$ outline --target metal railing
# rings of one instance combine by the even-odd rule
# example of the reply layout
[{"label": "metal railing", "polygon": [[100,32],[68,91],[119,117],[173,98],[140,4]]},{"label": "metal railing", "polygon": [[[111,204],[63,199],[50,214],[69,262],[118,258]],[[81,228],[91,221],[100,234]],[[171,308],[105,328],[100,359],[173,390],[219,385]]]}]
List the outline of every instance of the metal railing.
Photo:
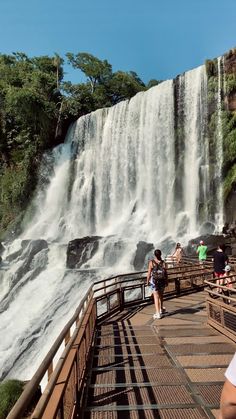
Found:
[{"label": "metal railing", "polygon": [[[146,272],[137,272],[124,275],[120,275],[96,282],[89,289],[69,322],[67,323],[31,380],[27,384],[21,396],[7,417],[7,419],[19,419],[26,415],[34,419],[71,419],[78,418],[84,402],[84,392],[88,368],[96,325],[117,311],[122,311],[126,306],[144,303],[151,300],[151,293],[146,284]],[[178,295],[182,293],[196,291],[204,287],[204,282],[212,278],[212,272],[199,266],[186,265],[168,270],[169,284],[165,291],[165,296]],[[48,382],[34,410],[30,405],[46,373],[48,377]],[[60,356],[54,369],[54,361],[58,356],[61,346],[64,341],[64,349]]]},{"label": "metal railing", "polygon": [[236,281],[234,272],[226,277],[224,277],[220,280],[226,282],[227,279],[227,284],[219,284],[216,279],[212,279],[211,281],[205,280],[207,296],[206,301],[207,310],[208,318],[208,324],[215,328],[223,334],[227,336],[235,342],[236,342]]}]

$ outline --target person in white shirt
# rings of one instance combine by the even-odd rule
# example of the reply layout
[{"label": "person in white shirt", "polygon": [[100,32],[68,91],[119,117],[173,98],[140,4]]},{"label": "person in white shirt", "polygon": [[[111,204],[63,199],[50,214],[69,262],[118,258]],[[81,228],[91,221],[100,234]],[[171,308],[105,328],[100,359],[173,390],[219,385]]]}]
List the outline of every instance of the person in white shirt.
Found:
[{"label": "person in white shirt", "polygon": [[223,387],[221,395],[220,408],[220,414],[219,419],[235,419],[236,417],[236,352],[225,373],[226,380]]}]

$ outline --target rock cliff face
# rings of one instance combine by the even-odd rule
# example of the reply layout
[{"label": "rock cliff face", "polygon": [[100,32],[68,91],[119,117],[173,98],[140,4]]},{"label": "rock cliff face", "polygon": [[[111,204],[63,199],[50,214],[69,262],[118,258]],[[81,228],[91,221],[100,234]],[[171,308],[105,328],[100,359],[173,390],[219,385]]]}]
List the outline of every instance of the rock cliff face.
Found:
[{"label": "rock cliff face", "polygon": [[91,237],[88,237],[80,238],[70,241],[68,245],[67,252],[67,259],[66,264],[67,268],[73,269],[74,268],[79,268],[90,259],[92,258],[92,257],[96,252],[98,248],[99,244],[99,239],[101,239],[101,237],[95,236]]},{"label": "rock cliff face", "polygon": [[236,87],[235,83],[236,67],[236,49],[231,49],[224,57],[224,70],[226,78],[230,78],[232,79],[227,81],[229,82],[230,81],[230,89],[228,85],[225,100],[226,109],[231,112],[236,111]]},{"label": "rock cliff face", "polygon": [[234,186],[228,197],[227,202],[225,209],[225,216],[226,220],[230,223],[236,220],[236,185],[234,185]]},{"label": "rock cliff face", "polygon": [[[236,175],[236,47],[217,59],[206,61],[206,66],[208,81],[208,135],[210,139],[210,155],[218,147],[218,143],[217,139],[220,135],[222,139],[222,144],[218,157],[221,161],[221,171],[220,169],[217,183],[211,187],[211,192],[215,196],[218,189],[222,189],[222,200],[224,208],[224,221],[231,222],[235,220],[236,212],[235,207]],[[216,201],[212,200],[212,206],[219,205],[219,198]],[[215,163],[212,159],[211,164],[213,168]]]},{"label": "rock cliff face", "polygon": [[232,112],[235,111],[236,111],[236,92],[232,92],[234,93],[231,93],[225,97],[225,105],[227,110]]},{"label": "rock cliff face", "polygon": [[147,243],[143,241],[139,241],[138,245],[137,243],[137,248],[133,264],[136,271],[140,271],[144,269],[146,269],[145,263],[146,255],[151,251],[154,249],[154,245],[151,243]]}]

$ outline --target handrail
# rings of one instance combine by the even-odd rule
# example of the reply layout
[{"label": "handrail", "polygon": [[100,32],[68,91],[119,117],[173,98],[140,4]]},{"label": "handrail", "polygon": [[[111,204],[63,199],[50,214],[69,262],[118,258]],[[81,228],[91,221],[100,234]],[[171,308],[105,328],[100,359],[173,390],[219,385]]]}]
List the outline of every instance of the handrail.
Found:
[{"label": "handrail", "polygon": [[95,281],[93,285],[96,285],[100,283],[104,283],[106,281],[112,280],[117,278],[120,277],[124,277],[136,275],[147,273],[147,269],[146,271],[141,271],[135,272],[137,271],[127,273],[125,274],[120,274],[97,281]]},{"label": "handrail", "polygon": [[230,300],[236,303],[236,290],[235,288],[228,288],[230,287],[226,286],[230,284],[236,284],[235,275],[233,274],[229,275],[228,275],[227,279],[232,277],[234,280],[227,284],[227,285],[217,284],[216,282],[216,278],[215,277],[214,282],[212,281],[204,280],[204,283],[209,286],[210,289],[207,289],[206,287],[205,291],[210,295],[210,294],[216,296],[214,297],[219,297],[223,299],[223,300],[227,300],[229,299],[229,295],[225,295],[224,293],[220,292],[214,291],[214,287],[215,288],[222,290],[226,292],[230,292],[230,294],[235,294],[235,297],[231,295],[230,296]]},{"label": "handrail", "polygon": [[[60,373],[65,360],[66,355],[69,353],[74,341],[83,321],[83,313],[81,318],[78,317],[84,312],[85,307],[87,308],[93,296],[103,289],[104,291],[114,286],[116,292],[123,294],[126,286],[122,287],[125,283],[127,285],[127,289],[130,289],[129,282],[140,281],[139,286],[144,290],[146,286],[146,276],[137,277],[137,276],[146,272],[131,272],[133,273],[118,275],[104,280],[100,280],[92,284],[83,298],[71,319],[67,323],[42,362],[31,380],[26,386],[22,394],[7,417],[7,419],[20,419],[26,410],[45,374],[52,363],[52,361],[59,349],[61,344],[68,334],[72,325],[76,322],[76,328],[66,345],[64,350],[50,378],[50,385],[47,386],[46,391],[47,391],[42,398],[41,404],[46,403],[51,393],[53,387]],[[175,277],[170,279],[175,285],[175,291],[178,293],[181,287],[177,288],[175,279],[180,281],[185,279],[181,272],[177,271]],[[198,272],[203,284],[203,278],[209,274],[209,270],[200,268],[195,270]],[[102,298],[108,298],[114,291],[112,290],[97,297],[97,301]],[[186,275],[187,279],[196,278],[196,273],[194,274],[190,270],[190,275]],[[97,284],[98,285],[102,283],[106,285],[95,290]],[[119,307],[122,308],[121,298]],[[192,280],[190,286],[194,287]],[[133,275],[133,279],[129,277]],[[107,281],[111,283],[106,284]]]},{"label": "handrail", "polygon": [[[35,373],[32,378],[27,384],[21,396],[16,403],[8,415],[6,419],[13,419],[20,418],[31,401],[37,389],[53,359],[70,328],[73,324],[77,320],[80,313],[83,309],[85,303],[90,296],[92,289],[92,284],[89,289],[83,298],[71,319],[67,323],[57,338],[49,351]],[[80,324],[83,320],[83,318],[80,318]]]},{"label": "handrail", "polygon": [[[174,274],[178,269],[178,273],[179,271],[180,270],[186,272],[188,272],[188,267],[190,272],[191,270],[191,268],[195,268],[197,271],[200,270],[204,270],[205,268],[201,265],[194,263],[196,264],[187,264],[183,265],[183,264],[176,265],[173,267],[169,267],[168,270],[168,274],[172,274],[172,270]],[[97,281],[94,282],[94,286],[98,284],[106,282],[112,280],[122,277],[127,277],[137,275],[142,275],[147,274],[147,270],[143,271],[141,271],[135,272],[137,271],[126,273],[128,274],[119,274],[115,276],[109,277],[108,278]],[[187,267],[187,271],[186,269]]]},{"label": "handrail", "polygon": [[[81,318],[80,324],[78,325],[73,334],[70,340],[64,350],[63,353],[58,362],[55,369],[52,374],[49,381],[47,386],[40,399],[31,417],[31,419],[36,419],[41,418],[41,414],[42,415],[57,382],[57,380],[60,374],[65,361],[75,342],[78,335],[78,332],[82,323],[84,322],[84,318]],[[87,307],[89,307],[93,301],[91,296]]]},{"label": "handrail", "polygon": [[[236,342],[236,290],[234,287],[236,283],[235,277],[234,273],[226,277],[228,279],[233,279],[225,285],[223,285],[216,283],[217,279],[215,278],[211,281],[204,281],[208,288],[204,288],[208,294],[206,300],[206,304],[208,319],[208,324],[216,329],[220,332]],[[224,277],[221,279],[226,279]]]}]

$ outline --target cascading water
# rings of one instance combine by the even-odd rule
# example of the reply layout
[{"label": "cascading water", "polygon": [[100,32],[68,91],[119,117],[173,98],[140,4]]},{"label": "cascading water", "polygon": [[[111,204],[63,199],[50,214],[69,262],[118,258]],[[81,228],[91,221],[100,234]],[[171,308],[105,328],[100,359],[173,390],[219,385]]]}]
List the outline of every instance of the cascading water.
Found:
[{"label": "cascading water", "polygon": [[[198,234],[200,225],[199,202],[204,200],[209,193],[209,152],[206,137],[207,99],[207,81],[205,67],[203,66],[181,75],[177,97],[174,81],[166,81],[153,88],[111,108],[98,110],[79,119],[70,129],[66,141],[44,157],[37,194],[29,212],[35,214],[19,239],[7,247],[4,257],[3,286],[1,291],[0,312],[0,369],[3,376],[28,379],[42,359],[63,326],[73,313],[81,295],[93,280],[89,272],[65,269],[66,247],[70,240],[90,235],[102,236],[97,251],[82,268],[100,268],[98,275],[104,276],[133,269],[133,264],[137,242],[144,241],[153,243],[167,252],[177,239],[184,242]],[[204,221],[209,220],[207,206],[204,210]]]},{"label": "cascading water", "polygon": [[218,231],[220,231],[223,224],[223,192],[222,175],[223,153],[223,144],[222,121],[221,117],[222,115],[222,90],[224,86],[222,79],[222,72],[223,60],[220,56],[217,61],[218,63],[218,80],[217,103],[217,130],[216,153],[216,168],[217,190],[217,211],[215,217],[216,226]]},{"label": "cascading water", "polygon": [[209,167],[209,154],[205,139],[205,132],[207,109],[207,104],[206,100],[207,94],[207,84],[206,75],[203,67],[200,67],[185,74],[184,97],[184,113],[185,117],[184,124],[184,134],[185,138],[184,161],[183,187],[184,191],[184,209],[187,215],[189,226],[189,230],[192,234],[197,231],[199,227],[199,215],[198,210],[199,200],[201,193],[201,189],[204,188],[203,196],[209,189],[209,177],[206,169],[204,172],[204,178],[202,183],[199,182],[199,174],[203,167]]}]

